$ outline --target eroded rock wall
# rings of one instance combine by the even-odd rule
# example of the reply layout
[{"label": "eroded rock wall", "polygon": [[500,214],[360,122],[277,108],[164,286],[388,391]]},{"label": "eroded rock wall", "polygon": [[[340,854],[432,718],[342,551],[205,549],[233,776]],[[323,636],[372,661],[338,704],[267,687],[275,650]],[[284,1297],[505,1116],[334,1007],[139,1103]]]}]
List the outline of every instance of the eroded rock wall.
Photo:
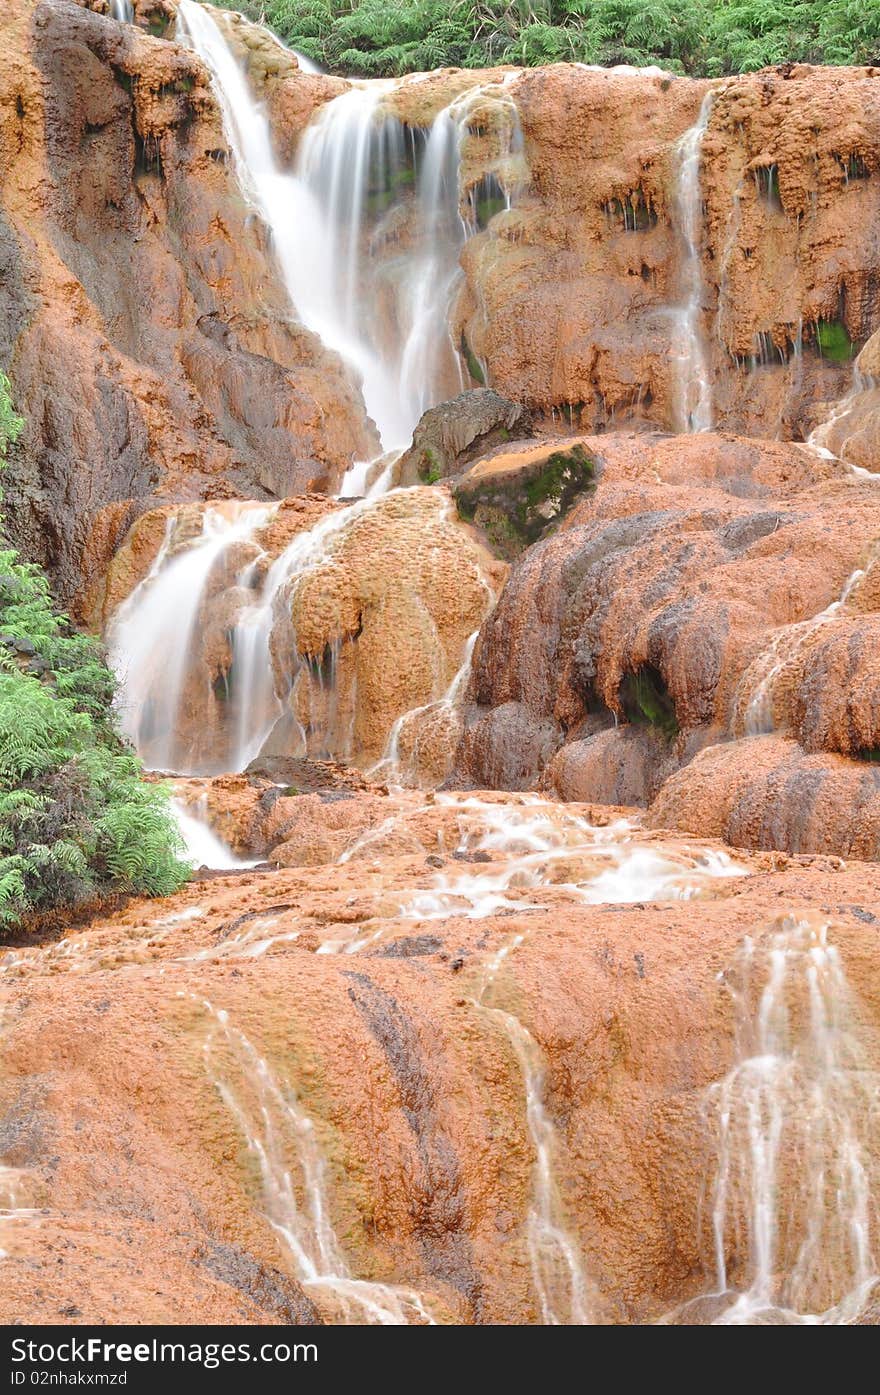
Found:
[{"label": "eroded rock wall", "polygon": [[194,55],[169,41],[66,0],[4,0],[4,44],[0,62],[0,203],[4,308],[0,349],[27,429],[6,474],[7,510],[16,540],[53,572],[61,596],[68,601],[103,571],[127,524],[146,501],[230,496],[271,497],[316,487],[335,488],[351,458],[376,452],[359,394],[336,358],[296,321],[272,261],[264,231],[241,197],[206,70]]},{"label": "eroded rock wall", "polygon": [[[693,867],[723,849],[631,831],[631,846],[664,861],[700,896],[616,906],[584,904],[572,883],[594,879],[622,836],[619,829],[543,864],[548,884],[509,885],[503,910],[477,919],[466,913],[481,874],[491,881],[506,865],[496,831],[480,860],[473,821],[507,818],[513,860],[524,856],[517,823],[535,832],[543,810],[492,794],[456,804],[370,795],[323,802],[317,794],[276,801],[301,849],[288,868],[199,882],[168,903],[135,904],[54,946],[13,950],[0,963],[0,1137],[20,1208],[3,1217],[4,1277],[0,1312],[6,1322],[78,1317],[81,1321],[249,1322],[364,1321],[364,1312],[326,1264],[309,1283],[283,1228],[315,1256],[318,1204],[336,1275],[364,1281],[362,1295],[376,1303],[400,1302],[409,1321],[512,1324],[557,1321],[652,1322],[716,1287],[710,1213],[719,1158],[716,1086],[736,1060],[736,964],[746,935],[760,951],[799,920],[835,946],[858,1006],[834,1031],[859,1031],[870,1070],[877,1065],[876,909],[880,891],[877,866],[765,854],[741,860],[743,875],[713,880]],[[577,1309],[566,1264],[549,1243],[534,1267],[541,1181],[528,1105],[546,1111],[556,1218],[584,1281]],[[744,1226],[724,1239],[731,1286],[748,1284],[751,1256]],[[446,913],[420,925],[405,911],[446,886]],[[537,1102],[524,1075],[524,1040],[540,1073]],[[558,823],[603,817],[599,810],[549,810]],[[780,1155],[780,1216],[788,1216],[786,1159]],[[755,992],[769,961],[757,959]]]},{"label": "eroded rock wall", "polygon": [[[876,856],[880,846],[872,808],[880,788],[876,757],[880,736],[875,666],[880,508],[874,483],[805,447],[705,435],[671,438],[618,435],[583,439],[582,447],[597,462],[597,486],[549,537],[522,555],[478,641],[459,765],[462,777],[510,788],[531,788],[539,779],[566,798],[655,805],[661,822],[701,830],[699,807],[705,809],[705,829],[739,844]],[[748,798],[751,814],[722,817],[721,810]]]}]

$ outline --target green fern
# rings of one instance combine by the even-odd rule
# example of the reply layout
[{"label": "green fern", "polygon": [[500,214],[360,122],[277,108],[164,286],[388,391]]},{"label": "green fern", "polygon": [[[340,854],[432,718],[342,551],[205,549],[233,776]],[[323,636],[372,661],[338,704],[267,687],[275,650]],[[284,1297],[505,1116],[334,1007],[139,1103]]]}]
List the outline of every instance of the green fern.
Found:
[{"label": "green fern", "polygon": [[354,76],[392,76],[419,68],[453,65],[476,67],[512,62],[526,65],[573,59],[593,63],[659,63],[673,71],[709,76],[746,71],[787,60],[842,64],[880,61],[880,5],[859,0],[454,0],[245,0],[244,10],[254,19],[264,19],[286,42],[332,69]]},{"label": "green fern", "polygon": [[[114,680],[94,639],[76,632],[68,617],[53,608],[48,582],[39,568],[22,560],[15,549],[0,540],[0,926],[13,926],[30,913],[72,906],[109,893],[169,894],[179,887],[189,872],[180,859],[183,848],[165,788],[143,781],[140,763],[118,736],[113,718]],[[20,435],[24,425],[14,411],[7,380],[0,373],[0,460]]]}]

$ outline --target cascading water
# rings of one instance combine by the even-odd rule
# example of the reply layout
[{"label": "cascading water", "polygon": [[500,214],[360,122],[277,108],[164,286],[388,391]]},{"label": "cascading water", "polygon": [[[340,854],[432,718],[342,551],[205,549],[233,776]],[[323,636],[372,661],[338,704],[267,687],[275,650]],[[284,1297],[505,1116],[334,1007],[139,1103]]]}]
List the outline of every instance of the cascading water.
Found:
[{"label": "cascading water", "polygon": [[201,800],[193,810],[178,799],[173,799],[171,803],[172,810],[179,827],[185,846],[185,856],[195,869],[203,867],[213,870],[231,870],[256,866],[255,860],[244,860],[235,855],[228,846],[210,829],[205,802]]},{"label": "cascading water", "polygon": [[130,23],[134,23],[134,10],[132,0],[110,0],[110,12],[112,17],[121,22]]},{"label": "cascading water", "polygon": [[769,733],[774,729],[773,702],[778,681],[785,670],[796,658],[814,633],[840,615],[873,568],[880,555],[880,548],[875,547],[864,567],[858,568],[847,578],[839,598],[816,615],[782,628],[775,636],[768,647],[745,672],[737,688],[733,705],[735,725],[747,736]]},{"label": "cascading water", "polygon": [[[302,277],[292,296],[303,319],[362,372],[365,401],[386,449],[404,447],[425,408],[461,389],[465,379],[449,333],[449,309],[459,273],[458,256],[467,231],[459,211],[458,158],[460,129],[451,108],[439,113],[426,139],[381,111],[388,83],[359,85],[325,106],[305,131],[298,152],[296,173],[321,215],[319,234],[326,263],[322,279]],[[416,197],[406,198],[411,186]]]},{"label": "cascading water", "polygon": [[[249,90],[245,74],[211,14],[191,0],[180,0],[179,30],[210,68],[242,186],[267,223],[290,299],[304,323],[355,370],[361,381],[365,404],[386,451],[405,447],[424,409],[462,389],[462,368],[449,332],[449,311],[459,273],[458,257],[468,229],[460,214],[458,169],[462,102],[437,115],[426,138],[383,110],[383,100],[395,84],[382,81],[358,84],[323,107],[302,136],[294,174],[281,170],[275,158],[268,118]],[[351,492],[356,478],[362,483],[363,469],[347,480],[342,492]]]},{"label": "cascading water", "polygon": [[858,1317],[879,1278],[875,1256],[878,1220],[878,1079],[865,1066],[857,1030],[857,1015],[838,950],[828,938],[828,926],[791,918],[761,942],[746,938],[734,965],[722,978],[732,995],[736,1017],[737,1062],[711,1093],[718,1134],[718,1162],[711,1195],[711,1223],[718,1298],[724,1306],[714,1320],[724,1323],[849,1323]]},{"label": "cascading water", "polygon": [[[186,506],[168,518],[164,538],[149,573],[114,614],[107,631],[109,657],[120,681],[122,726],[148,767],[173,773],[202,776],[246,769],[272,739],[274,755],[351,760],[355,758],[358,678],[357,635],[329,636],[316,655],[298,646],[300,594],[325,567],[332,579],[335,555],[346,546],[347,531],[363,525],[368,536],[381,514],[417,516],[426,528],[449,512],[446,497],[436,492],[408,491],[377,500],[363,499],[326,513],[310,528],[300,531],[272,561],[260,540],[277,513],[276,505],[225,504],[207,507],[198,518],[202,531],[194,532],[192,507]],[[467,659],[444,695],[449,659],[437,630],[423,635],[436,700],[417,711],[454,722],[454,711],[467,672]],[[476,576],[489,608],[494,597],[480,572]]]},{"label": "cascading water", "polygon": [[703,141],[709,121],[713,94],[709,91],[704,98],[696,124],[684,134],[677,146],[675,200],[680,229],[685,248],[681,271],[683,303],[675,314],[676,336],[680,342],[675,358],[677,378],[677,429],[687,432],[710,431],[713,423],[711,371],[702,326],[704,287],[701,256],[702,203],[700,176]]},{"label": "cascading water", "polygon": [[[135,588],[114,615],[107,634],[109,660],[120,681],[122,695],[120,715],[122,728],[149,768],[180,773],[212,773],[194,766],[180,722],[186,705],[193,706],[187,691],[203,604],[212,572],[236,546],[248,542],[271,519],[272,506],[237,505],[207,508],[202,516],[202,533],[174,552],[175,520],[170,517],[161,548],[147,577]],[[217,769],[226,768],[222,751],[217,753]],[[238,581],[246,585],[246,572]]]},{"label": "cascading water", "polygon": [[[807,438],[806,445],[825,459],[838,459],[846,463],[855,475],[876,481],[880,476],[875,472],[852,463],[847,457],[847,449],[852,431],[848,435],[841,429],[863,396],[877,388],[877,381],[861,371],[856,363],[853,369],[853,381],[850,390],[835,406],[826,420],[818,425]],[[837,449],[831,449],[832,442]]]},{"label": "cascading water", "polygon": [[487,1003],[504,962],[523,940],[523,935],[515,935],[486,963],[474,1003],[479,1010],[501,1026],[509,1039],[521,1069],[525,1094],[526,1121],[534,1152],[531,1202],[525,1228],[535,1288],[539,1301],[542,1320],[545,1325],[583,1325],[589,1323],[591,1290],[576,1237],[568,1229],[556,1180],[555,1159],[558,1149],[557,1134],[544,1104],[545,1062],[540,1048],[519,1018],[509,1011]]},{"label": "cascading water", "polygon": [[[326,1170],[312,1121],[291,1090],[282,1085],[247,1037],[230,1023],[228,1013],[206,1000],[195,999],[210,1017],[212,1028],[204,1045],[205,1064],[219,1094],[237,1124],[258,1167],[265,1215],[279,1238],[296,1278],[308,1289],[325,1296],[338,1311],[340,1321],[386,1325],[434,1322],[419,1295],[413,1290],[353,1278],[330,1218]],[[291,1168],[290,1153],[296,1160]]]},{"label": "cascading water", "polygon": [[[443,921],[458,917],[481,919],[500,913],[535,910],[547,893],[579,904],[616,904],[656,900],[692,899],[709,889],[716,880],[743,876],[746,870],[721,851],[666,846],[662,852],[641,840],[638,828],[624,819],[599,828],[571,809],[536,795],[519,795],[515,801],[489,801],[476,796],[439,793],[432,797],[432,807],[454,813],[459,836],[454,856],[479,857],[480,871],[438,872],[428,886],[400,904],[399,918],[418,922]],[[408,809],[361,835],[338,859],[342,865],[382,847],[389,833],[404,830],[408,818],[417,823],[424,809]],[[322,953],[360,952],[378,936],[369,928],[366,933],[344,934],[325,943]]]}]

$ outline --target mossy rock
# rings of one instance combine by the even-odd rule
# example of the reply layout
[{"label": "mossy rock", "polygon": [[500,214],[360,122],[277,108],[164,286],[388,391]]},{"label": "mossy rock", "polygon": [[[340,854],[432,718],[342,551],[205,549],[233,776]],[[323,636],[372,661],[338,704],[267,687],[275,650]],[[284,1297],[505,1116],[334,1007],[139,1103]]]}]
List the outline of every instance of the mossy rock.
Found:
[{"label": "mossy rock", "polygon": [[822,357],[833,362],[845,362],[851,360],[858,351],[841,320],[820,320],[817,325],[816,334],[819,351]]},{"label": "mossy rock", "polygon": [[453,489],[459,516],[480,527],[496,552],[505,559],[512,560],[526,548],[553,531],[578,499],[596,488],[596,463],[581,444],[575,444],[567,449],[551,450],[535,459],[518,460],[512,455],[509,468],[493,468],[491,459],[464,476]]},{"label": "mossy rock", "polygon": [[620,701],[627,721],[634,725],[649,726],[660,732],[669,740],[673,740],[679,733],[679,726],[674,704],[662,675],[651,665],[643,665],[635,671],[624,675],[620,688]]}]

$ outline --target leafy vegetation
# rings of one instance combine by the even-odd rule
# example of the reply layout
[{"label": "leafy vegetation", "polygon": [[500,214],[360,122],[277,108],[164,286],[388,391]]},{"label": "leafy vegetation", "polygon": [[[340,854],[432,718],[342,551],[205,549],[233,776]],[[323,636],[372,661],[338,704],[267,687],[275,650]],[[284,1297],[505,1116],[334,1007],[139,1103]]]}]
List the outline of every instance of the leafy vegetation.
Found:
[{"label": "leafy vegetation", "polygon": [[[118,893],[168,894],[184,882],[189,871],[179,859],[180,839],[163,788],[143,782],[139,762],[120,740],[113,721],[114,680],[94,639],[77,633],[67,617],[53,609],[48,583],[39,568],[25,561],[0,536],[0,927],[14,924],[30,913],[73,907],[100,895]],[[23,423],[14,410],[7,379],[0,374],[0,460],[20,434]]]},{"label": "leafy vegetation", "polygon": [[658,63],[672,71],[711,77],[749,71],[790,60],[837,64],[880,62],[880,6],[858,0],[504,0],[244,0],[245,13],[268,24],[287,43],[333,71],[362,76],[391,76],[443,66],[477,67],[507,63],[525,65],[571,60],[605,65]]}]

